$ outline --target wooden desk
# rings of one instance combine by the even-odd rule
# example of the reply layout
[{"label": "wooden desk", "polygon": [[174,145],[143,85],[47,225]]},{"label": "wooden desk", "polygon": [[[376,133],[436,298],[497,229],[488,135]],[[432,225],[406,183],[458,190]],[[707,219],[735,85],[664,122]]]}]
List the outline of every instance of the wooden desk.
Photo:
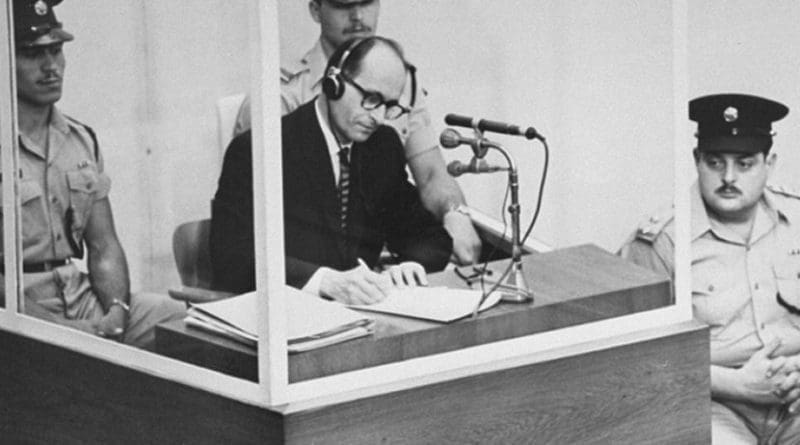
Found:
[{"label": "wooden desk", "polygon": [[[476,319],[468,319],[449,324],[444,324],[379,314],[371,314],[378,320],[376,331],[372,336],[289,356],[289,381],[294,382],[408,359],[620,316],[665,306],[671,303],[670,282],[666,279],[591,245],[584,245],[550,252],[529,255],[524,258],[524,270],[533,290],[535,301],[531,304],[503,304],[483,313]],[[157,326],[156,347],[159,353],[250,380],[257,380],[256,350],[185,326],[181,320]],[[451,270],[430,276],[431,285],[465,286]],[[491,265],[497,277],[508,262],[500,261]]]}]

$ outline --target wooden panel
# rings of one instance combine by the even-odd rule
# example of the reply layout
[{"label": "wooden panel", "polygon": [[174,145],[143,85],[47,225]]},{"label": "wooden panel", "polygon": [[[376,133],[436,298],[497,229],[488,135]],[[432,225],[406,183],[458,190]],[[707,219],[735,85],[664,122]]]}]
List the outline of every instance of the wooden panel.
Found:
[{"label": "wooden panel", "polygon": [[117,443],[267,443],[271,444],[480,443],[708,444],[710,435],[708,330],[690,322],[657,339],[555,360],[283,415],[232,401],[55,347],[0,331],[0,435],[3,443],[64,444]]},{"label": "wooden panel", "polygon": [[[629,314],[665,306],[671,303],[670,283],[666,278],[627,262],[590,244],[544,253],[527,255],[524,259],[524,269],[534,293],[534,304],[504,304],[483,313],[476,319],[468,319],[445,325],[439,323],[381,314],[369,314],[377,320],[376,332],[372,336],[290,356],[289,363],[289,382],[295,382],[346,371],[419,357]],[[243,378],[256,379],[256,350],[184,326],[182,320],[159,326],[157,333],[157,350],[163,354]],[[430,276],[431,285],[466,286],[452,270]],[[491,265],[495,277],[500,275],[507,262],[501,261]]]},{"label": "wooden panel", "polygon": [[583,355],[458,380],[290,415],[286,424],[288,443],[342,444],[413,443],[459,444],[468,443],[607,444],[710,444],[709,358],[707,330],[693,323],[687,323],[683,332],[655,340],[598,351]]},{"label": "wooden panel", "polygon": [[0,333],[0,443],[73,444],[151,443],[176,444],[183,443],[200,444],[241,443],[280,443],[283,433],[280,415],[121,367],[2,331]]}]

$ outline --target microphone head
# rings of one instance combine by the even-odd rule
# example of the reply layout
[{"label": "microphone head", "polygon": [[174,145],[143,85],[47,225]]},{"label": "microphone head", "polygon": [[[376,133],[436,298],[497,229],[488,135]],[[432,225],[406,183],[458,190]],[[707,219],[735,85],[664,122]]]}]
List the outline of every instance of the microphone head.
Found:
[{"label": "microphone head", "polygon": [[464,164],[457,160],[447,163],[447,173],[454,177],[457,177],[464,173],[463,170]]},{"label": "microphone head", "polygon": [[545,139],[532,127],[530,127],[524,132],[523,136],[527,139],[531,140],[537,138]]},{"label": "microphone head", "polygon": [[462,142],[462,138],[459,132],[451,128],[447,128],[441,133],[440,138],[440,144],[445,148],[454,148],[459,146]]}]

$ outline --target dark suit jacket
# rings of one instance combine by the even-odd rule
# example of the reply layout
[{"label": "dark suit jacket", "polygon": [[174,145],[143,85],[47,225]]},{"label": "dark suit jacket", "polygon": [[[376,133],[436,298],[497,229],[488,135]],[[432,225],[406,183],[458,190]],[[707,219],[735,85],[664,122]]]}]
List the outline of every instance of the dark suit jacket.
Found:
[{"label": "dark suit jacket", "polygon": [[[283,147],[284,226],[287,283],[301,288],[321,265],[342,271],[355,267],[359,257],[374,267],[384,245],[401,261],[418,261],[429,271],[442,270],[448,262],[452,249],[452,240],[446,231],[422,205],[415,187],[408,182],[403,147],[395,131],[382,125],[366,142],[354,144],[351,153],[350,186],[347,233],[342,233],[340,226],[340,205],[329,154],[312,101],[282,118]],[[215,288],[238,292],[253,290],[255,286],[253,229],[251,133],[246,132],[234,139],[227,150],[213,205],[210,243]]]}]

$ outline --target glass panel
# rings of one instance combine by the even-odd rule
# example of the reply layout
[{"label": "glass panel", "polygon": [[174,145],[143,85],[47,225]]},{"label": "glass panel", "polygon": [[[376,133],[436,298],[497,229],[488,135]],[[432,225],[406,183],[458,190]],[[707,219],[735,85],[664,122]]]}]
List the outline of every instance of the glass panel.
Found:
[{"label": "glass panel", "polygon": [[[447,162],[454,173],[468,170],[473,156],[484,157],[483,150],[463,148],[441,153],[437,150],[426,152],[445,128],[443,116],[452,113],[535,127],[554,145],[545,191],[539,186],[548,160],[540,142],[486,131],[481,135],[506,148],[518,167],[521,231],[525,234],[543,193],[541,214],[529,240],[532,250],[549,251],[519,259],[533,295],[533,304],[501,305],[472,320],[463,320],[451,325],[365,312],[377,324],[371,336],[289,356],[289,382],[347,371],[671,305],[669,275],[631,265],[613,255],[641,220],[662,206],[668,209],[673,195],[674,102],[672,5],[666,0],[642,9],[634,2],[602,2],[594,5],[548,1],[534,12],[521,10],[514,1],[495,3],[490,11],[480,2],[355,2],[352,8],[336,8],[326,1],[311,3],[311,16],[307,4],[281,3],[282,106],[297,110],[283,121],[284,202],[288,283],[346,303],[364,299],[362,284],[375,290],[379,277],[364,270],[385,270],[383,261],[415,259],[423,263],[431,257],[417,256],[407,248],[423,242],[429,249],[437,244],[411,215],[423,205],[417,193],[402,194],[402,149],[389,133],[373,132],[383,109],[364,110],[364,96],[378,91],[386,101],[396,99],[391,82],[366,69],[337,78],[344,95],[325,94],[313,105],[307,103],[320,93],[325,60],[338,42],[377,30],[380,9],[380,34],[397,37],[419,76],[415,115],[401,118],[397,136],[406,140],[405,153],[418,189],[440,198],[449,181],[427,183],[420,165],[436,164],[441,174]],[[461,175],[457,180],[478,223],[486,223],[481,233],[491,259],[511,255],[509,241],[493,244],[492,230],[513,240],[506,193],[510,174]],[[430,284],[464,287],[464,275],[477,289],[483,264],[437,273],[442,265],[427,264]],[[230,290],[243,291],[253,288],[253,278],[244,262],[224,260]],[[238,187],[239,193],[218,194],[214,206],[234,215],[247,207],[248,184]],[[507,259],[485,266],[493,272],[482,289],[491,288],[512,262]],[[246,164],[223,169],[221,185],[233,188]],[[470,244],[450,219],[461,217],[451,214],[444,222],[460,247]],[[614,300],[597,296],[624,293],[633,288],[647,289],[640,298]],[[506,167],[503,154],[491,148],[484,158],[490,166]],[[452,208],[433,199],[423,203],[439,215]],[[339,23],[341,34],[323,32],[322,46],[315,46],[320,25],[334,29]],[[354,141],[348,164],[341,161],[336,151]],[[245,137],[228,150],[247,154],[250,144]],[[409,81],[398,99],[403,106],[411,106]],[[346,281],[345,270],[364,281],[347,289]],[[250,228],[232,224],[227,234],[249,233]],[[476,137],[469,128],[459,128],[462,139]],[[343,195],[347,195],[347,215],[342,223]],[[521,279],[505,279],[501,283],[520,286]],[[375,134],[381,143],[361,142]],[[220,243],[239,254],[232,241]],[[358,47],[352,44],[345,53],[358,54]],[[336,270],[317,274],[319,265]],[[324,126],[332,129],[326,143]],[[428,228],[443,230],[436,221]]]},{"label": "glass panel", "polygon": [[178,296],[207,296],[211,285],[208,247],[210,208],[225,147],[232,131],[231,114],[237,111],[236,97],[249,86],[248,2],[205,2],[201,9],[193,2],[121,2],[111,7],[102,1],[62,4],[52,9],[44,2],[21,2],[15,17],[22,31],[15,34],[20,142],[20,190],[26,312],[40,318],[150,350],[158,349],[156,343],[173,345],[158,352],[184,359],[187,345],[167,343],[163,338],[180,338],[187,304],[168,295],[170,289]]}]

